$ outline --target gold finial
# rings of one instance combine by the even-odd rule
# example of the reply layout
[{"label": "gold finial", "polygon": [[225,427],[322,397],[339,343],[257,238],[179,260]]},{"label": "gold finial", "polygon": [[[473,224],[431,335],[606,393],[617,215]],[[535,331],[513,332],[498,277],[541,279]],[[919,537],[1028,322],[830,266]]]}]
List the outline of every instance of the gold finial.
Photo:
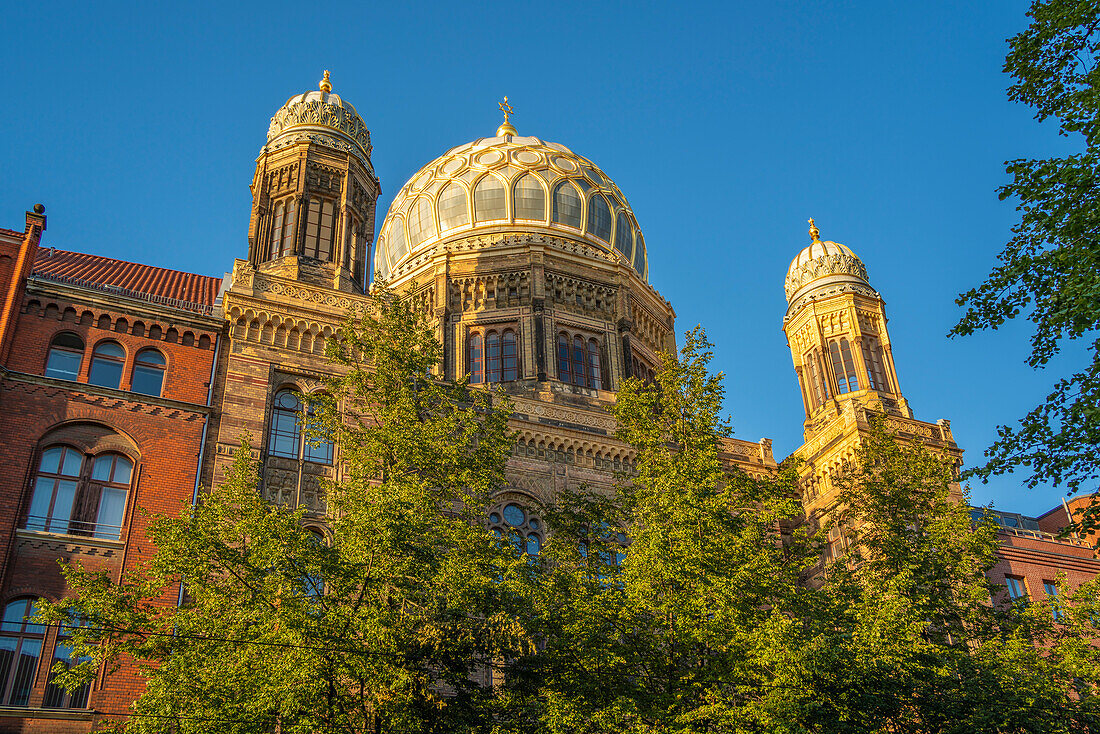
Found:
[{"label": "gold finial", "polygon": [[509,120],[509,116],[514,113],[513,108],[509,105],[507,96],[505,96],[502,103],[498,105],[499,109],[504,113],[504,122],[497,130],[497,136],[502,137],[508,135],[514,136],[518,134],[516,130],[511,124]]},{"label": "gold finial", "polygon": [[330,74],[329,70],[325,70],[321,81],[319,87],[321,92],[326,94],[331,93],[332,87],[330,80]]},{"label": "gold finial", "polygon": [[807,221],[810,225],[809,233],[813,243],[820,242],[820,231],[816,226],[813,218],[811,218]]}]

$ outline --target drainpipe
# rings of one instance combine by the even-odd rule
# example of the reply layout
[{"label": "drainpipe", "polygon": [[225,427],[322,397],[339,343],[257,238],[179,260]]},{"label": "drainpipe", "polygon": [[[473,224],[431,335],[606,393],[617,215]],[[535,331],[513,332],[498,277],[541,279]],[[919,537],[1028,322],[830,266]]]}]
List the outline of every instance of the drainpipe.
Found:
[{"label": "drainpipe", "polygon": [[[193,489],[192,500],[192,507],[197,503],[203,459],[210,415],[208,414],[204,419],[196,468],[196,474]],[[214,387],[214,383],[221,343],[220,334],[215,334],[215,348],[209,382],[207,399],[206,403],[207,407],[211,407]],[[181,607],[184,596],[184,587],[183,580],[181,578],[177,602],[177,607]]]}]

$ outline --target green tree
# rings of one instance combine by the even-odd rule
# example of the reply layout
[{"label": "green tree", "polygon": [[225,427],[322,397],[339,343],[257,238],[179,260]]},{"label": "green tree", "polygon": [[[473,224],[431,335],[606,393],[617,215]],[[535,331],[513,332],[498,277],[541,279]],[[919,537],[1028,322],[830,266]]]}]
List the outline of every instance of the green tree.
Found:
[{"label": "green tree", "polygon": [[781,531],[798,513],[789,471],[771,479],[755,479],[738,470],[722,457],[722,441],[730,429],[720,415],[723,393],[722,376],[709,374],[710,346],[700,328],[688,333],[679,355],[665,354],[652,385],[627,379],[614,406],[619,437],[636,448],[636,470],[622,478],[613,496],[576,490],[546,514],[554,533],[545,549],[534,605],[545,649],[531,660],[543,724],[552,732],[613,732],[784,731],[794,689],[806,691],[799,662],[816,593],[801,582],[812,561],[796,542],[784,545]]},{"label": "green tree", "polygon": [[1012,181],[999,189],[1000,199],[1014,199],[1022,216],[995,267],[983,284],[960,295],[956,302],[967,309],[951,335],[967,335],[981,329],[994,329],[1021,315],[1035,324],[1028,363],[1042,369],[1071,341],[1082,340],[1088,344],[1086,361],[1069,376],[1059,379],[1045,400],[1025,415],[1015,427],[1001,426],[997,441],[986,451],[987,463],[974,471],[983,478],[1027,466],[1029,487],[1047,481],[1068,486],[1072,492],[1100,476],[1100,342],[1096,335],[1100,322],[1100,69],[1096,66],[1100,49],[1100,3],[1095,0],[1035,0],[1029,9],[1029,28],[1012,38],[1004,69],[1013,79],[1008,98],[1035,108],[1037,120],[1055,120],[1060,134],[1080,144],[1078,153],[1039,160],[1018,159],[1006,163]]},{"label": "green tree", "polygon": [[[127,657],[141,662],[148,685],[122,726],[129,732],[443,732],[488,731],[494,718],[505,717],[501,699],[484,679],[493,660],[520,657],[531,643],[519,623],[527,567],[505,543],[494,540],[482,524],[489,495],[501,482],[512,439],[507,427],[508,407],[488,393],[430,378],[441,349],[409,303],[384,290],[374,299],[374,312],[347,322],[328,352],[342,373],[329,383],[331,398],[320,403],[306,426],[315,436],[336,439],[346,479],[327,485],[331,536],[323,543],[301,525],[305,511],[270,505],[258,494],[259,471],[244,443],[225,479],[177,517],[156,516],[149,531],[157,552],[147,568],[116,585],[104,574],[65,566],[65,578],[77,596],[42,609],[44,620],[80,622],[72,634],[76,653],[90,658],[58,678],[70,686],[88,680],[100,664],[115,665]],[[166,587],[183,580],[186,602],[178,608],[161,603]]]},{"label": "green tree", "polygon": [[856,462],[838,477],[837,521],[850,538],[848,555],[828,569],[826,590],[841,600],[843,629],[831,657],[837,690],[844,698],[843,716],[861,731],[912,732],[1075,732],[1096,725],[1089,703],[1070,694],[1081,674],[1050,643],[1067,629],[1055,630],[1050,610],[1007,604],[1005,588],[989,582],[988,573],[996,562],[997,534],[993,521],[973,522],[964,490],[960,496],[945,458],[916,442],[895,437],[886,430],[884,420],[878,418],[860,444]]}]

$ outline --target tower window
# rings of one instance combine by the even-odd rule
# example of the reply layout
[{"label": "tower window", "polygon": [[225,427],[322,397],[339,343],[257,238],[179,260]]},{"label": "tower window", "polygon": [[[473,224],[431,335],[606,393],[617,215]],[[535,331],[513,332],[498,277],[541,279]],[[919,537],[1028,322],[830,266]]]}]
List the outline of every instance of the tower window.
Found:
[{"label": "tower window", "polygon": [[511,330],[504,330],[502,337],[502,381],[515,381],[518,377],[517,341],[515,332]]},{"label": "tower window", "polygon": [[275,205],[271,230],[270,245],[270,256],[274,257],[278,251],[283,235],[283,230],[286,211],[286,207],[285,202],[280,202]]},{"label": "tower window", "polygon": [[51,343],[44,376],[61,379],[75,381],[79,374],[85,347],[82,339],[76,334],[69,332],[62,332],[54,337]]},{"label": "tower window", "polygon": [[489,175],[481,179],[475,187],[473,196],[474,204],[474,218],[476,222],[506,219],[506,194],[503,184],[493,176]]},{"label": "tower window", "polygon": [[330,201],[323,201],[317,198],[310,198],[306,224],[306,234],[303,245],[303,256],[325,261],[332,261],[335,226],[335,204]]},{"label": "tower window", "polygon": [[601,389],[599,342],[594,338],[587,339],[583,336],[563,332],[558,335],[558,377],[562,382],[592,389]]},{"label": "tower window", "polygon": [[847,338],[842,338],[838,341],[831,341],[828,346],[832,364],[833,373],[837,383],[838,394],[854,392],[860,389],[858,382],[853,359],[849,342]]},{"label": "tower window", "polygon": [[575,186],[568,181],[563,181],[554,189],[553,204],[553,221],[558,223],[577,228],[581,227],[581,214],[582,206],[580,196]]},{"label": "tower window", "polygon": [[500,335],[495,332],[491,332],[486,336],[487,382],[500,382],[501,372]]},{"label": "tower window", "polygon": [[889,391],[884,368],[884,360],[882,348],[877,339],[867,338],[862,339],[862,350],[867,372],[869,388],[877,390]]},{"label": "tower window", "polygon": [[[516,330],[507,328],[502,331],[491,330],[484,334],[478,333],[471,334],[468,341],[469,366],[472,384],[510,382],[518,379],[518,346]],[[482,374],[482,346],[484,342],[484,378]]]},{"label": "tower window", "polygon": [[804,354],[804,363],[806,378],[810,388],[809,398],[815,407],[820,407],[831,397],[829,387],[825,378],[825,374],[821,368],[820,353],[816,348]]},{"label": "tower window", "polygon": [[297,211],[296,202],[293,198],[286,202],[286,213],[283,221],[281,247],[278,253],[278,257],[283,257],[293,255],[295,251],[295,234]]},{"label": "tower window", "polygon": [[595,339],[588,340],[588,377],[589,387],[593,389],[599,389],[601,384],[599,344]]}]

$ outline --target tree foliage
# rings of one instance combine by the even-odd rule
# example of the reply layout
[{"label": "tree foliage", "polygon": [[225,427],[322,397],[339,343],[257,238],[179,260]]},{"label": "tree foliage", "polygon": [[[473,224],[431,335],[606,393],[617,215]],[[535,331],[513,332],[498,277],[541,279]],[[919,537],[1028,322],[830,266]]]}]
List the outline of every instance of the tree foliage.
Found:
[{"label": "tree foliage", "polygon": [[[149,532],[157,553],[147,568],[116,585],[104,574],[65,566],[65,578],[77,596],[44,608],[47,621],[81,620],[73,636],[76,653],[90,659],[58,678],[71,686],[91,678],[100,663],[114,665],[128,657],[140,661],[149,684],[123,725],[128,732],[224,732],[454,732],[487,730],[502,704],[491,686],[481,685],[488,662],[528,652],[531,642],[520,624],[524,564],[482,524],[489,495],[499,486],[512,439],[507,428],[508,409],[488,394],[431,378],[428,371],[439,362],[440,347],[409,304],[384,290],[375,301],[375,312],[346,323],[329,354],[342,369],[305,428],[339,443],[345,479],[327,485],[330,536],[322,543],[302,525],[306,511],[272,505],[260,496],[258,468],[244,443],[226,477],[179,517],[156,516]],[[159,602],[166,588],[181,580],[186,588],[185,603],[178,608]]]},{"label": "tree foliage", "polygon": [[987,463],[975,471],[982,478],[1027,466],[1029,487],[1044,482],[1067,485],[1072,492],[1100,477],[1100,341],[1097,331],[1100,326],[1100,69],[1096,66],[1100,49],[1100,3],[1095,0],[1035,0],[1029,9],[1030,26],[1011,40],[1004,69],[1013,79],[1008,98],[1035,108],[1037,120],[1053,119],[1061,134],[1081,143],[1079,153],[1039,160],[1019,159],[1006,163],[1012,181],[999,189],[1000,199],[1014,199],[1022,216],[996,265],[983,284],[960,295],[956,302],[967,309],[951,334],[967,335],[981,329],[996,329],[1012,318],[1025,317],[1035,325],[1028,364],[1043,368],[1071,341],[1082,340],[1088,345],[1086,361],[1070,375],[1059,379],[1044,401],[1026,414],[1015,427],[1000,426],[998,440],[986,451]]}]

